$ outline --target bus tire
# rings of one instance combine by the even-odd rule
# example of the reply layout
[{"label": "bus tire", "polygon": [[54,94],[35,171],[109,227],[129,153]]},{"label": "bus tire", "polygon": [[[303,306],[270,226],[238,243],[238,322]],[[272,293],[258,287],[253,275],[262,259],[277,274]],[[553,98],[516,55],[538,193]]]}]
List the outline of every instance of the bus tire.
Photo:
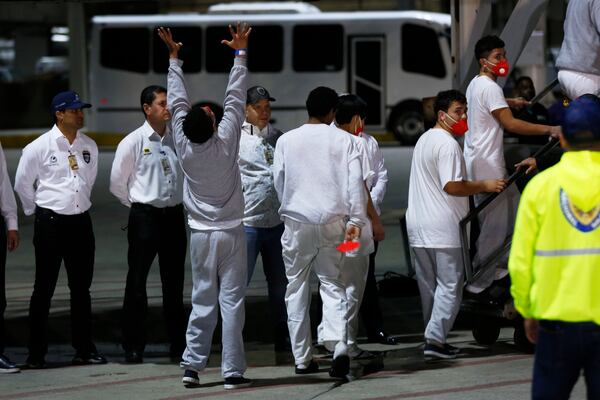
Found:
[{"label": "bus tire", "polygon": [[397,106],[392,112],[389,119],[389,127],[397,140],[401,142],[402,145],[414,145],[424,130],[422,106],[420,102],[414,101],[408,101]]},{"label": "bus tire", "polygon": [[486,346],[490,346],[494,344],[497,340],[499,336],[500,332],[500,326],[498,322],[491,318],[487,318],[481,317],[476,322],[472,329],[472,333],[474,338],[478,344]]},{"label": "bus tire", "polygon": [[535,351],[535,344],[531,343],[527,337],[525,331],[524,327],[522,323],[518,323],[515,327],[515,330],[513,336],[514,342],[517,349],[522,352],[529,354],[533,354]]}]

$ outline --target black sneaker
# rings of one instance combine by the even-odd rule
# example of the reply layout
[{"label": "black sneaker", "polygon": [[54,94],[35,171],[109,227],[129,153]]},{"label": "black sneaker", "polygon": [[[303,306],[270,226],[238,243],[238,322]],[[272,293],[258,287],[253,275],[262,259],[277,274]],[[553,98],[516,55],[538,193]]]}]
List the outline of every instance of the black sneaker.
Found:
[{"label": "black sneaker", "polygon": [[16,373],[20,372],[20,369],[5,356],[1,354],[0,355],[0,373]]},{"label": "black sneaker", "polygon": [[46,363],[44,359],[45,358],[34,358],[28,357],[26,361],[25,365],[27,369],[42,369],[46,368]]},{"label": "black sneaker", "polygon": [[350,360],[349,355],[341,355],[334,358],[329,373],[330,376],[336,378],[345,378],[349,374]]},{"label": "black sneaker", "polygon": [[72,361],[72,365],[88,365],[92,364],[97,365],[102,364],[106,364],[107,362],[106,358],[98,353],[92,352],[93,353],[81,354],[76,354]]},{"label": "black sneaker", "polygon": [[299,368],[297,365],[295,368],[295,373],[298,374],[307,374],[318,373],[319,371],[319,366],[317,362],[313,360],[311,360],[307,368]]},{"label": "black sneaker", "polygon": [[224,389],[230,390],[231,389],[238,389],[247,387],[251,386],[252,382],[250,379],[247,379],[242,376],[240,377],[228,377],[224,379]]},{"label": "black sneaker", "polygon": [[458,348],[447,343],[444,346],[446,350],[453,354],[459,354],[461,350]]},{"label": "black sneaker", "polygon": [[125,359],[126,363],[137,364],[143,363],[143,358],[142,353],[135,351],[129,351],[125,353]]},{"label": "black sneaker", "polygon": [[198,387],[200,384],[198,373],[195,371],[186,369],[184,372],[184,375],[182,379],[182,383],[183,383],[185,387],[189,388],[194,387]]},{"label": "black sneaker", "polygon": [[424,350],[424,355],[425,359],[430,361],[435,360],[453,359],[456,358],[456,354],[452,352],[445,347],[441,347],[430,343],[425,345]]}]

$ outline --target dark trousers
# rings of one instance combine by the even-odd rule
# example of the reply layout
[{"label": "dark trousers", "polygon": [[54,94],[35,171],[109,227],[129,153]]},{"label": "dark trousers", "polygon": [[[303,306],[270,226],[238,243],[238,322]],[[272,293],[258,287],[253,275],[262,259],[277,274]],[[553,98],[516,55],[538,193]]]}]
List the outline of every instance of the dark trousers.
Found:
[{"label": "dark trousers", "polygon": [[171,346],[171,356],[180,357],[185,347],[185,332],[187,320],[184,309],[183,298],[184,275],[187,240],[185,222],[182,205],[172,207],[158,208],[149,205],[133,203],[130,211],[128,225],[128,272],[123,307],[123,347],[126,352],[133,351],[143,353],[146,343],[146,333],[145,322],[148,305],[146,287],[148,273],[157,254],[158,256],[163,297],[163,312],[167,333]]},{"label": "dark trousers", "polygon": [[6,226],[3,218],[0,216],[0,354],[4,353],[5,339],[5,334],[4,313],[6,309],[7,304],[6,300],[5,283],[5,269],[6,263],[7,245]]},{"label": "dark trousers", "polygon": [[362,302],[359,312],[365,326],[368,336],[371,337],[376,336],[378,332],[383,331],[383,318],[379,303],[379,298],[375,275],[375,259],[378,247],[378,242],[374,241],[375,251],[369,255],[369,265],[367,279]]},{"label": "dark trousers", "polygon": [[587,387],[587,399],[600,399],[600,325],[591,322],[579,323],[574,323],[555,321],[540,321],[540,325],[534,365],[532,392],[532,399],[539,400],[560,400],[569,398],[572,389],[579,377],[582,369]]},{"label": "dark trousers", "polygon": [[92,341],[92,328],[90,288],[93,274],[95,249],[95,241],[91,219],[88,213],[73,215],[61,215],[49,210],[38,207],[35,212],[34,235],[33,242],[35,250],[36,270],[34,288],[30,303],[29,314],[30,335],[29,344],[29,360],[42,360],[47,352],[47,322],[52,297],[54,293],[61,264],[64,260],[70,292],[71,326],[72,344],[78,353],[83,355],[97,351]]},{"label": "dark trousers", "polygon": [[267,281],[268,291],[268,295],[274,327],[274,341],[276,351],[284,351],[289,350],[289,337],[287,321],[287,311],[285,303],[285,295],[288,282],[285,271],[285,267],[282,256],[282,250],[281,239],[284,229],[284,223],[271,228],[259,228],[244,226],[247,242],[248,284],[252,277],[259,252],[262,257],[264,273]]}]

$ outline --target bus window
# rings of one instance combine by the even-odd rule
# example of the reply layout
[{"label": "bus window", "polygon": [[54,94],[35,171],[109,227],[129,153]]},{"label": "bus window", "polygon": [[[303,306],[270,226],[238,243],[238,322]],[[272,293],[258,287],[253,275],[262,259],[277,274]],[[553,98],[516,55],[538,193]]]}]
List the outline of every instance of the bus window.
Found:
[{"label": "bus window", "polygon": [[[149,30],[146,28],[106,28],[101,30],[100,62],[103,67],[135,72],[147,73],[149,69]],[[129,46],[121,45],[122,42],[132,43],[135,45]]]},{"label": "bus window", "polygon": [[208,72],[225,73],[229,72],[233,64],[233,50],[220,42],[224,39],[230,40],[230,36],[228,26],[211,26],[206,29],[206,69]]},{"label": "bus window", "polygon": [[[182,69],[186,72],[200,72],[201,66],[202,29],[197,27],[171,27],[171,31],[175,40],[184,44],[179,51],[179,58],[184,61]],[[169,65],[168,57],[169,59],[168,50],[164,43],[156,33],[156,28],[153,32],[153,68],[155,73],[166,73]]]},{"label": "bus window", "polygon": [[446,67],[441,52],[438,35],[433,29],[424,26],[407,23],[402,26],[402,38],[401,42],[402,50],[402,67],[405,71],[427,75],[443,79],[446,75]]},{"label": "bus window", "polygon": [[248,46],[248,69],[252,72],[281,72],[283,65],[283,27],[276,25],[258,25],[253,27],[251,34],[251,39]]},{"label": "bus window", "polygon": [[293,36],[293,67],[295,71],[302,72],[338,71],[343,68],[344,32],[342,25],[298,25],[294,27]]}]

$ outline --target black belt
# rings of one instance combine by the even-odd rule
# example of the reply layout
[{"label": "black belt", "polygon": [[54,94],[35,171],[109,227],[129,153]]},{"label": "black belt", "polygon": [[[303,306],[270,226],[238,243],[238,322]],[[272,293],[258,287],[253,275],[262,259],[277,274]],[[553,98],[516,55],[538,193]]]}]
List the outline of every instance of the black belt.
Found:
[{"label": "black belt", "polygon": [[88,210],[82,213],[76,214],[60,214],[50,209],[45,208],[38,206],[36,206],[35,211],[35,215],[40,216],[53,216],[63,218],[76,218],[84,216],[88,214]]},{"label": "black belt", "polygon": [[156,207],[149,204],[137,203],[132,203],[131,206],[132,209],[140,210],[149,212],[158,213],[163,213],[180,212],[183,208],[182,204],[177,205],[168,207]]}]

